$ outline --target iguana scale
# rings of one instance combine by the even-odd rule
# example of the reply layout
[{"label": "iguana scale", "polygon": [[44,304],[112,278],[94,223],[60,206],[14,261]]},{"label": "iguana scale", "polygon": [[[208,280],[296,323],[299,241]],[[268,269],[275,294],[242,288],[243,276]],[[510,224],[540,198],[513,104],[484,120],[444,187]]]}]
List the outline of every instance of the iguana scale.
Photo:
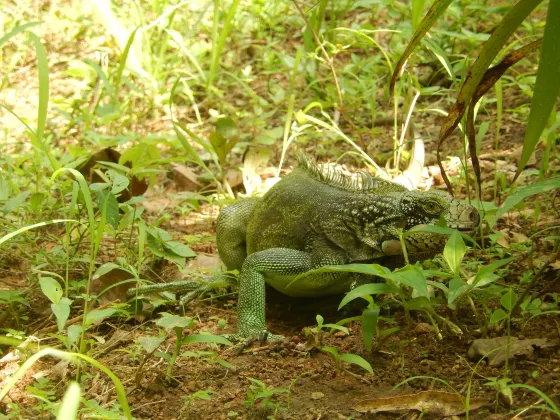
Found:
[{"label": "iguana scale", "polygon": [[[401,185],[362,173],[356,176],[347,176],[338,171],[325,170],[311,159],[299,155],[297,168],[272,187],[263,197],[243,200],[225,208],[220,212],[217,222],[217,242],[219,255],[228,270],[239,270],[238,313],[238,325],[237,338],[251,339],[267,337],[265,317],[265,288],[266,284],[287,295],[301,297],[312,297],[339,294],[349,291],[354,282],[365,280],[355,273],[329,273],[313,274],[293,282],[297,276],[323,266],[356,263],[375,263],[391,266],[402,264],[402,251],[398,236],[398,228],[405,232],[418,225],[436,225],[442,217],[449,227],[471,232],[479,225],[479,213],[470,205],[461,203],[442,191],[410,191]],[[418,232],[404,238],[410,261],[432,257],[443,249],[447,236],[426,232]],[[192,290],[195,282],[176,282],[140,288],[138,292],[160,291],[164,290],[185,291]],[[269,335],[268,338],[277,339],[282,336]]]}]

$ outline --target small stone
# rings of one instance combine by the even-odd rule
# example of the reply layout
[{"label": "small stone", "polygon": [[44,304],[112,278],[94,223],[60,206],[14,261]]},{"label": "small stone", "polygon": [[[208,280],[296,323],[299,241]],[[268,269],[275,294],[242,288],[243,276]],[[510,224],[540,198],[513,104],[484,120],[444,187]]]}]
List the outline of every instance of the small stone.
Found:
[{"label": "small stone", "polygon": [[433,330],[433,326],[427,323],[417,323],[413,331],[419,334],[421,334],[432,333],[434,329]]},{"label": "small stone", "polygon": [[320,399],[324,397],[324,393],[320,392],[312,392],[311,398],[315,400]]}]

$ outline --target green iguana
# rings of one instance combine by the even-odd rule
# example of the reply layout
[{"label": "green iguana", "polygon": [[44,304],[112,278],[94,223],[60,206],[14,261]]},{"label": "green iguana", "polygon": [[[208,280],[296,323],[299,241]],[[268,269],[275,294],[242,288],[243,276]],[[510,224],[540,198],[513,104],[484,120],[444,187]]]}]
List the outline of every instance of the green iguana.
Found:
[{"label": "green iguana", "polygon": [[[238,331],[233,337],[247,339],[266,339],[268,334],[265,319],[265,288],[266,284],[289,296],[308,297],[342,294],[350,290],[353,283],[364,280],[360,274],[342,272],[313,274],[292,282],[297,276],[323,266],[356,263],[378,263],[382,265],[397,266],[403,262],[402,249],[398,237],[398,228],[405,232],[418,225],[436,225],[442,218],[449,227],[471,232],[479,225],[479,214],[474,207],[459,202],[446,193],[437,191],[410,191],[401,185],[362,173],[357,176],[347,176],[338,171],[325,171],[312,160],[300,155],[298,168],[278,182],[263,197],[243,200],[225,208],[220,212],[217,222],[217,237],[218,253],[228,270],[239,270],[238,313]],[[404,239],[410,261],[432,257],[443,249],[447,236],[423,231],[408,236]],[[179,291],[192,290],[196,282],[176,282],[130,289],[130,294],[169,290]],[[268,339],[281,339],[281,336],[269,335]]]}]

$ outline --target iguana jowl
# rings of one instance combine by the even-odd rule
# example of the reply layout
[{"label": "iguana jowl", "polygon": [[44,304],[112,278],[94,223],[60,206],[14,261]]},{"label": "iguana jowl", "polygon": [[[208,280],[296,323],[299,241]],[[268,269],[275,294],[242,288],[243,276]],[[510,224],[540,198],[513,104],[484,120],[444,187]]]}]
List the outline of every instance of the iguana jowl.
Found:
[{"label": "iguana jowl", "polygon": [[[349,291],[352,284],[361,278],[357,273],[331,273],[313,274],[292,282],[299,275],[323,266],[356,263],[378,263],[382,265],[396,266],[402,263],[402,251],[398,236],[399,227],[405,232],[418,225],[436,225],[442,218],[449,227],[471,232],[479,225],[479,214],[473,206],[461,203],[445,193],[437,191],[409,191],[403,186],[362,173],[360,178],[346,176],[337,171],[325,171],[311,160],[300,156],[298,168],[278,182],[262,197],[240,201],[222,210],[217,220],[217,236],[218,252],[227,269],[240,271],[238,298],[238,330],[235,337],[248,339],[266,336],[265,307],[265,283],[288,296],[309,297],[339,294]],[[418,232],[406,237],[405,242],[410,260],[424,259],[441,252],[447,236],[424,232]],[[269,335],[272,339],[281,337]]]}]

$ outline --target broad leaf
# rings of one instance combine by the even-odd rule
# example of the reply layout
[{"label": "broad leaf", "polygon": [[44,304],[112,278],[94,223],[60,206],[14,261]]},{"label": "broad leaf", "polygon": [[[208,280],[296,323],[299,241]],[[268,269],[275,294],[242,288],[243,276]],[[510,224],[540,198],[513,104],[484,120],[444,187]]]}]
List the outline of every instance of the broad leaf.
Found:
[{"label": "broad leaf", "polygon": [[86,321],[86,327],[87,327],[96,322],[98,323],[104,319],[109,317],[115,314],[118,310],[115,308],[105,308],[107,309],[93,310],[87,314]]},{"label": "broad leaf", "polygon": [[137,341],[146,352],[150,354],[154,352],[159,346],[167,337],[166,335],[157,337],[149,336],[139,337]]},{"label": "broad leaf", "polygon": [[52,278],[48,277],[40,277],[39,282],[40,286],[43,293],[53,304],[57,304],[62,297],[63,293],[62,287],[58,281]]},{"label": "broad leaf", "polygon": [[560,188],[560,178],[553,178],[546,180],[542,180],[529,185],[518,188],[514,194],[508,196],[501,208],[497,209],[496,218],[500,217],[504,214],[512,209],[523,200],[534,195],[544,193]]},{"label": "broad leaf", "polygon": [[420,296],[429,297],[429,292],[427,287],[427,283],[424,274],[418,267],[409,265],[401,269],[394,272],[386,277],[387,278],[400,284],[408,286],[415,290]]},{"label": "broad leaf", "polygon": [[185,328],[191,325],[192,321],[192,318],[181,316],[176,315],[172,315],[168,313],[163,312],[161,318],[155,321],[156,325],[160,326],[166,329],[181,328]]},{"label": "broad leaf", "polygon": [[463,240],[459,232],[458,231],[454,231],[449,238],[446,243],[443,253],[444,258],[449,266],[453,273],[458,274],[460,271],[462,261],[467,249]]},{"label": "broad leaf", "polygon": [[379,318],[380,308],[376,305],[372,308],[368,308],[363,311],[361,319],[362,333],[362,338],[367,351],[371,353],[373,338],[377,330],[378,316]]},{"label": "broad leaf", "polygon": [[57,325],[59,333],[63,330],[70,313],[70,308],[72,301],[67,298],[62,298],[59,302],[55,304],[51,304],[51,309],[57,320]]},{"label": "broad leaf", "polygon": [[345,362],[348,363],[357,365],[368,371],[369,373],[373,374],[373,371],[371,365],[364,359],[360,356],[353,354],[352,354],[347,353],[340,356],[340,360]]},{"label": "broad leaf", "polygon": [[223,336],[206,334],[194,334],[183,337],[182,344],[199,343],[212,343],[223,344],[229,346],[233,346],[233,343],[224,337]]},{"label": "broad leaf", "polygon": [[347,293],[340,303],[338,308],[339,310],[354,299],[366,296],[374,295],[379,294],[387,294],[398,293],[399,289],[393,285],[388,284],[384,283],[370,283],[359,286]]}]

